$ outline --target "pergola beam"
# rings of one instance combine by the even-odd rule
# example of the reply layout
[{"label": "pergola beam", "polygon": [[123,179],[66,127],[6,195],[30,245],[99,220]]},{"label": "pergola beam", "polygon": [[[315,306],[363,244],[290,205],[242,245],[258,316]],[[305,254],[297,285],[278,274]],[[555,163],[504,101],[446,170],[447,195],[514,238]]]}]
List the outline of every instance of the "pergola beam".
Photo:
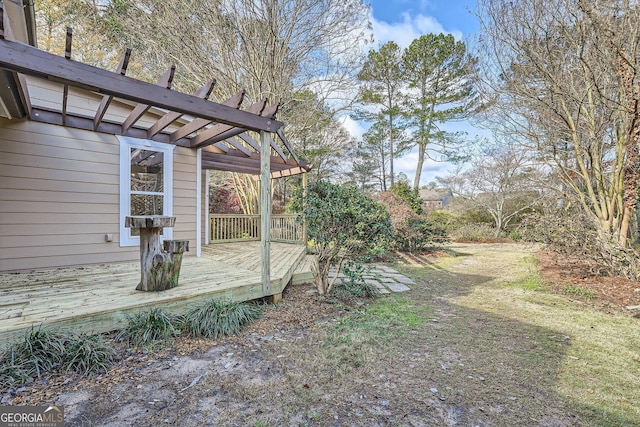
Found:
[{"label": "pergola beam", "polygon": [[[258,167],[260,160],[260,156],[256,154],[249,157],[241,156],[230,154],[232,150],[227,153],[216,153],[203,150],[203,161],[206,160],[222,162],[226,162],[233,165],[251,166]],[[292,162],[285,163],[278,157],[274,156],[270,156],[271,168],[275,170],[282,170],[294,167],[298,167],[299,165]]]},{"label": "pergola beam", "polygon": [[[94,119],[91,117],[67,114],[65,126],[92,131],[96,131],[113,135],[121,135],[122,124],[111,121],[102,120],[98,127],[94,129]],[[149,139],[163,143],[189,146],[189,140],[183,139],[176,141],[170,141],[169,134],[160,133],[151,138],[147,138],[147,129],[138,128],[134,126],[127,130],[123,135],[140,139]],[[43,107],[34,107],[30,120],[57,125],[63,125],[60,111],[49,110]]]},{"label": "pergola beam", "polygon": [[156,85],[134,79],[61,57],[38,49],[32,46],[10,41],[5,38],[0,40],[0,67],[23,74],[46,79],[139,103],[147,104],[157,107],[250,130],[275,132],[282,126],[282,122],[201,99],[174,91],[159,90]]},{"label": "pergola beam", "polygon": [[[200,148],[204,146],[210,145],[244,133],[248,130],[237,127],[230,127],[227,131],[218,134],[214,136],[210,136],[208,139],[202,138],[192,139],[192,148]],[[263,113],[262,113],[264,117],[273,117],[278,108],[278,104],[266,107]]]},{"label": "pergola beam", "polygon": [[287,169],[280,171],[273,171],[270,175],[271,179],[281,178],[284,177],[302,174],[307,172],[310,171],[302,167],[296,167],[294,168]]},{"label": "pergola beam", "polygon": [[[171,141],[176,141],[188,136],[190,134],[197,131],[211,123],[211,120],[208,120],[196,117],[191,122],[186,124],[171,134]],[[233,96],[223,103],[223,105],[229,106],[235,109],[239,108],[243,100],[245,95],[245,91],[244,90]]]},{"label": "pergola beam", "polygon": [[239,142],[233,139],[234,138],[230,138],[223,141],[226,143],[230,145],[230,146],[243,153],[247,156],[249,157],[251,155],[251,151],[245,147]]},{"label": "pergola beam", "polygon": [[[69,89],[67,83],[63,87],[62,105],[61,109],[62,119],[62,124],[65,125],[66,121],[66,117],[68,98],[68,91]],[[71,27],[67,27],[66,34],[65,55],[65,59],[69,60],[71,59],[71,55],[72,41],[73,31]]]},{"label": "pergola beam", "polygon": [[276,133],[285,146],[292,157],[296,162],[300,163],[300,161],[288,140],[281,129],[279,129]]}]

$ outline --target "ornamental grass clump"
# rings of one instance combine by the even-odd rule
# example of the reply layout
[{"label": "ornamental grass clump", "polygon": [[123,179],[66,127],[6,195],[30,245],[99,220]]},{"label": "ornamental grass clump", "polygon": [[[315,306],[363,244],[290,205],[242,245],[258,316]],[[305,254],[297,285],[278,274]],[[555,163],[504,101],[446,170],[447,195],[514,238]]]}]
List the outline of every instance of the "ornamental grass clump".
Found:
[{"label": "ornamental grass clump", "polygon": [[4,352],[0,353],[0,388],[8,388],[25,383],[30,380],[48,373],[58,373],[72,371],[85,375],[91,375],[108,369],[114,355],[114,351],[104,343],[101,336],[54,329],[31,328],[24,335],[23,339],[10,345]]},{"label": "ornamental grass clump", "polygon": [[165,342],[180,334],[180,319],[157,306],[149,310],[139,312],[132,316],[127,316],[128,321],[126,326],[117,334],[117,339],[127,342],[135,347],[139,347],[150,348],[164,345]]},{"label": "ornamental grass clump", "polygon": [[69,338],[65,344],[66,350],[62,360],[61,369],[67,371],[72,371],[87,376],[107,371],[115,354],[114,349],[106,344],[100,334],[93,334],[81,333],[75,336]]},{"label": "ornamental grass clump", "polygon": [[238,334],[244,326],[252,322],[261,316],[262,312],[259,306],[237,302],[210,299],[206,301],[190,310],[183,318],[183,327],[188,331],[191,336],[198,337],[214,338],[215,339],[228,335]]},{"label": "ornamental grass clump", "polygon": [[7,348],[0,357],[0,371],[4,380],[11,382],[24,383],[28,378],[39,377],[46,372],[59,368],[63,360],[65,351],[65,343],[68,337],[62,332],[57,330],[36,328],[30,328],[24,335],[23,339]]}]

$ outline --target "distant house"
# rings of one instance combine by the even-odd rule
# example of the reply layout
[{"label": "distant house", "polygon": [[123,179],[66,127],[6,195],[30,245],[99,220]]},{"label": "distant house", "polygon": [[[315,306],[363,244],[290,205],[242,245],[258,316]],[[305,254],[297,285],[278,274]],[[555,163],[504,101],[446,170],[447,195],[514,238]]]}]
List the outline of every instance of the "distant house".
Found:
[{"label": "distant house", "polygon": [[419,189],[419,196],[423,201],[423,208],[426,212],[443,208],[451,202],[453,195],[451,191],[447,189]]}]

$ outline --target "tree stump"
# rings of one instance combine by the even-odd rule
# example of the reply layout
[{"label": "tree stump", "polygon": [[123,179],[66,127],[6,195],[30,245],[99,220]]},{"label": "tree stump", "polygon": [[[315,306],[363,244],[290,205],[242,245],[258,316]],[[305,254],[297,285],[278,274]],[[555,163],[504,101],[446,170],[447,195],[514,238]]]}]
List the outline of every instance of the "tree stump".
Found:
[{"label": "tree stump", "polygon": [[175,217],[159,216],[135,216],[126,218],[124,227],[140,229],[140,235],[141,280],[136,289],[143,291],[163,291],[177,286],[179,277],[183,252],[188,250],[188,241],[176,240],[166,241],[161,246],[161,229],[165,227],[173,227],[175,223]]}]

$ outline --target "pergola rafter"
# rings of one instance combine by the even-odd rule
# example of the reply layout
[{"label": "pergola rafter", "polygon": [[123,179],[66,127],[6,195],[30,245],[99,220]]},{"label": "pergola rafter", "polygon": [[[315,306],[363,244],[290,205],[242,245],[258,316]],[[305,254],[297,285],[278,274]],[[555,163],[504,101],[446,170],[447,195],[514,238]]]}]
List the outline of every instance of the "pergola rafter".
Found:
[{"label": "pergola rafter", "polygon": [[[132,50],[126,49],[115,73],[75,61],[71,58],[73,31],[67,30],[65,56],[61,57],[12,40],[10,27],[4,22],[0,34],[0,68],[4,74],[12,77],[27,115],[31,120],[101,132],[151,140],[196,149],[202,148],[203,167],[242,173],[260,174],[261,145],[249,132],[265,133],[264,141],[269,144],[271,172],[282,172],[286,168],[296,169],[300,173],[310,169],[309,165],[299,161],[282,132],[282,123],[274,119],[280,105],[268,105],[267,99],[263,99],[244,109],[239,109],[245,97],[245,91],[240,92],[220,104],[208,100],[216,81],[212,79],[192,95],[184,94],[170,89],[176,70],[173,66],[154,85],[126,76]],[[25,75],[59,83],[62,87],[59,108],[31,104]],[[90,116],[68,110],[67,105],[70,87],[103,95],[94,115]],[[106,119],[108,110],[114,100],[136,103],[125,120]],[[149,126],[139,124],[142,118],[159,111],[165,112]],[[220,156],[244,158],[244,162],[224,161]],[[276,142],[270,133],[275,133],[284,146],[284,150]]]}]

